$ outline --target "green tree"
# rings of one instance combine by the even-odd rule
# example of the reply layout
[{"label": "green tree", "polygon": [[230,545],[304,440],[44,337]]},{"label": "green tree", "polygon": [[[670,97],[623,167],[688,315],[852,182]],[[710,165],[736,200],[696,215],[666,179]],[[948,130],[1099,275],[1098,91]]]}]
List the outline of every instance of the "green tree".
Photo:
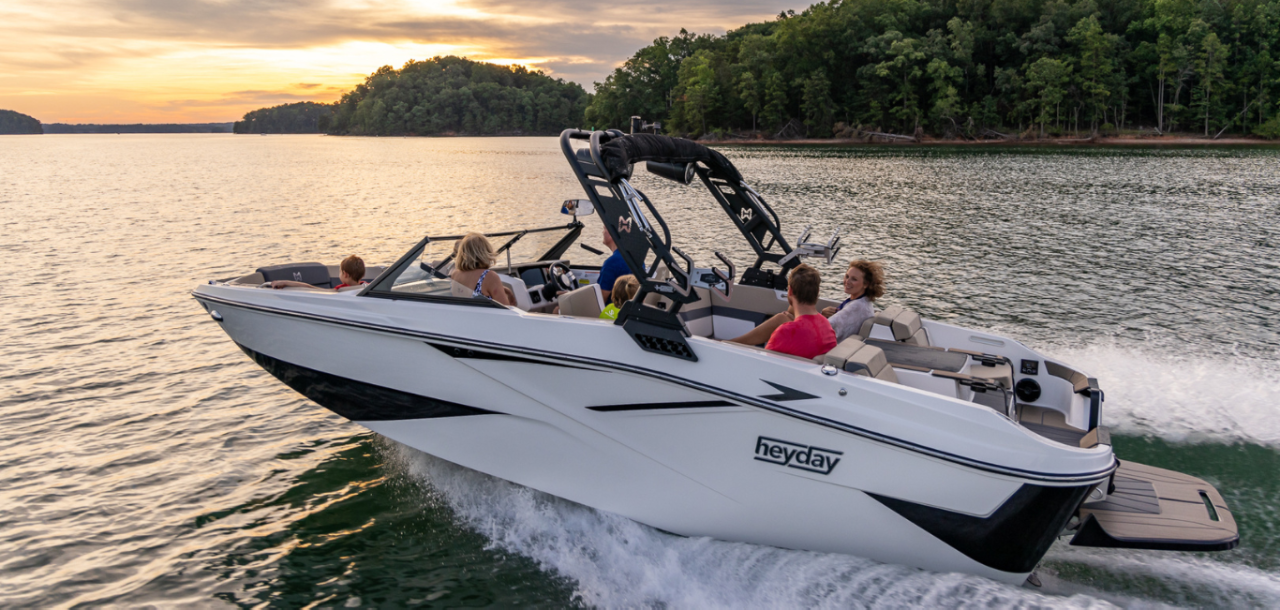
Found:
[{"label": "green tree", "polygon": [[1039,120],[1040,124],[1040,136],[1045,137],[1045,123],[1049,115],[1049,108],[1053,106],[1055,113],[1055,124],[1057,120],[1057,109],[1065,94],[1065,87],[1070,77],[1070,66],[1062,61],[1046,57],[1042,57],[1029,67],[1026,80],[1028,88],[1037,95],[1040,106]]},{"label": "green tree", "polygon": [[890,99],[892,106],[890,112],[905,130],[913,130],[920,124],[920,115],[918,99],[918,80],[923,74],[920,64],[925,60],[925,55],[918,40],[906,37],[896,30],[890,30],[873,42],[882,47],[882,55],[887,59],[875,65],[875,74],[881,77],[891,79],[894,83]]},{"label": "green tree", "polygon": [[719,89],[715,70],[713,66],[714,56],[708,51],[704,50],[696,53],[681,64],[678,75],[679,79],[675,92],[676,101],[671,120],[671,128],[678,131],[692,132],[696,136],[707,133],[707,117],[719,103]]},{"label": "green tree", "polygon": [[770,71],[765,77],[765,96],[766,104],[764,110],[764,117],[767,125],[774,127],[778,126],[788,118],[788,113],[787,109],[788,99],[785,83],[780,73],[776,71]]},{"label": "green tree", "polygon": [[756,130],[758,116],[763,107],[763,91],[760,83],[752,72],[744,69],[739,76],[737,92],[752,117],[752,132]]},{"label": "green tree", "polygon": [[1196,69],[1199,75],[1200,105],[1203,109],[1204,127],[1204,135],[1209,136],[1209,125],[1211,109],[1216,108],[1214,95],[1221,87],[1223,79],[1223,73],[1229,53],[1228,47],[1220,41],[1216,33],[1210,32],[1203,39],[1201,43],[1201,51],[1196,62]]},{"label": "green tree", "polygon": [[831,86],[824,70],[820,69],[814,71],[802,84],[802,110],[804,117],[804,122],[809,129],[809,134],[814,136],[823,137],[830,135],[834,119],[835,106],[830,93]]},{"label": "green tree", "polygon": [[1078,48],[1077,73],[1086,103],[1091,112],[1091,131],[1096,132],[1100,124],[1106,122],[1106,116],[1109,100],[1114,93],[1111,87],[1113,83],[1114,64],[1112,56],[1115,36],[1105,34],[1095,14],[1080,20],[1068,35],[1068,40]]}]

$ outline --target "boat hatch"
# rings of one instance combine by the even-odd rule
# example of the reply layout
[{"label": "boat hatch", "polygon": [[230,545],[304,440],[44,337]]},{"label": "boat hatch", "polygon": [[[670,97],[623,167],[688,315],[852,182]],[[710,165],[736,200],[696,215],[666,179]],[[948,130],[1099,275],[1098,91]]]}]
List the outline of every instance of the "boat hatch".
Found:
[{"label": "boat hatch", "polygon": [[1177,472],[1130,462],[1122,462],[1114,476],[1114,490],[1103,501],[1084,504],[1078,511],[1080,525],[1070,544],[1077,546],[1186,551],[1214,551],[1234,548],[1239,540],[1236,522],[1222,497],[1214,487],[1203,480]]}]

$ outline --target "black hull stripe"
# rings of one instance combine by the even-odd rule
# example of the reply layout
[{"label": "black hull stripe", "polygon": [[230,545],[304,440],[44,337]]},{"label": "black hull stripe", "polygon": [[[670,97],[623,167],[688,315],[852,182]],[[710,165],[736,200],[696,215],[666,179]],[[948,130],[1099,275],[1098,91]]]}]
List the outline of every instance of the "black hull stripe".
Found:
[{"label": "black hull stripe", "polygon": [[697,401],[693,402],[671,403],[651,403],[596,406],[586,407],[590,410],[602,412],[633,411],[644,410],[688,409],[695,408],[728,407],[739,406],[726,401]]},{"label": "black hull stripe", "polygon": [[583,370],[581,367],[573,366],[557,362],[549,362],[490,352],[478,351],[473,349],[430,342],[425,342],[430,346],[456,359],[472,359],[506,361],[526,363],[547,366],[553,366]]},{"label": "black hull stripe", "polygon": [[296,391],[324,407],[352,421],[386,421],[498,414],[492,411],[422,396],[346,378],[292,364],[255,351],[237,343],[246,354],[264,369]]},{"label": "black hull stripe", "polygon": [[1092,486],[1066,487],[1052,487],[1024,484],[989,517],[978,517],[866,492],[871,497],[968,557],[990,568],[1012,573],[1031,572],[1056,539],[1058,534],[1084,500]]},{"label": "black hull stripe", "polygon": [[678,384],[723,397],[744,405],[753,406],[912,451],[986,472],[1061,484],[1084,482],[1098,482],[1114,471],[1117,465],[1114,458],[1109,466],[1098,471],[1072,474],[1047,473],[988,463],[922,445],[828,418],[816,415],[695,381],[672,376],[668,373],[620,363],[602,361],[565,354],[436,334],[415,330],[354,321],[233,301],[207,295],[192,294],[194,298],[224,305],[289,317],[309,319],[342,326],[361,328],[392,334],[446,342],[549,359],[556,362],[567,361],[582,365],[589,369],[612,369],[652,377],[662,381]]}]

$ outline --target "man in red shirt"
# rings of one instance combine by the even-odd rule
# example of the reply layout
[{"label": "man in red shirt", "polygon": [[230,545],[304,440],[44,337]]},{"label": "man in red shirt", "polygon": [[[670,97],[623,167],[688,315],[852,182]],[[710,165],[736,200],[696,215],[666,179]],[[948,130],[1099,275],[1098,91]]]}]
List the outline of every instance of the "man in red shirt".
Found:
[{"label": "man in red shirt", "polygon": [[837,345],[836,336],[831,324],[816,308],[821,281],[819,272],[811,266],[802,263],[791,271],[788,278],[788,300],[790,304],[788,311],[776,315],[748,333],[731,341],[756,346],[767,338],[766,349],[810,359],[826,353]]}]

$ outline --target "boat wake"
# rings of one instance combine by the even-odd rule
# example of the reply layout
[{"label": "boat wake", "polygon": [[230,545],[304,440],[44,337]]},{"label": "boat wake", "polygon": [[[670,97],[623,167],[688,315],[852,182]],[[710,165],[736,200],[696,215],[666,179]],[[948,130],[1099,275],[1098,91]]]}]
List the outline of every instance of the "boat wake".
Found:
[{"label": "boat wake", "polygon": [[938,574],[901,566],[882,564],[853,556],[797,551],[701,538],[686,538],[664,533],[619,516],[603,512],[487,476],[386,440],[399,469],[453,509],[458,519],[486,536],[493,548],[530,557],[546,569],[575,580],[577,601],[585,605],[603,607],[688,607],[711,608],[770,607],[844,608],[959,607],[1015,608],[1045,606],[1080,608],[1107,608],[1112,603],[1079,591],[1062,598],[965,574]]},{"label": "boat wake", "polygon": [[1274,406],[1280,402],[1280,361],[1236,357],[1205,357],[1201,355],[1169,355],[1170,351],[1125,347],[1112,344],[1099,344],[1080,347],[1046,348],[1047,353],[1097,376],[1100,385],[1106,393],[1103,411],[1104,422],[1115,433],[1158,437],[1168,441],[1200,443],[1205,442],[1242,443],[1280,447],[1280,420],[1274,416]]}]

